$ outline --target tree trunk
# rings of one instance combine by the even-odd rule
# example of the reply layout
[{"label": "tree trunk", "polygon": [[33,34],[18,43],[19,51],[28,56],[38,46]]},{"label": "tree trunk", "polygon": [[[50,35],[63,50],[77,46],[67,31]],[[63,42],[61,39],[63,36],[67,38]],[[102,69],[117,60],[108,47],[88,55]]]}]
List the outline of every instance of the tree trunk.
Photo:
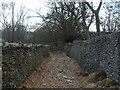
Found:
[{"label": "tree trunk", "polygon": [[8,40],[6,41],[10,42],[9,31],[9,27],[7,30],[7,38]]},{"label": "tree trunk", "polygon": [[95,11],[93,8],[88,2],[85,2],[91,10],[95,15],[96,19],[96,26],[98,37],[100,34],[100,26],[99,13],[102,3],[102,0],[100,0],[100,2],[98,7]]},{"label": "tree trunk", "polygon": [[16,3],[12,2],[12,44],[14,41],[14,34],[15,30],[14,23],[14,10],[15,4]]},{"label": "tree trunk", "polygon": [[85,31],[85,39],[89,39],[90,38],[89,35],[89,28],[87,28],[86,21],[85,13],[86,9],[85,6],[85,2],[82,2],[82,14],[83,26],[83,31]]},{"label": "tree trunk", "polygon": [[100,22],[99,17],[99,13],[95,13],[96,21],[96,26],[98,37],[100,34]]}]

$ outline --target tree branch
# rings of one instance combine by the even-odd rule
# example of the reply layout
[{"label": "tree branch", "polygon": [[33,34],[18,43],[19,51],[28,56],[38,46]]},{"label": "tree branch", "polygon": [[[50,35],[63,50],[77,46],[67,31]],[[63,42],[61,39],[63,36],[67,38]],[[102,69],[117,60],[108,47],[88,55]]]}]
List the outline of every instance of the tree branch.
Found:
[{"label": "tree branch", "polygon": [[94,13],[91,17],[91,19],[89,25],[86,27],[89,28],[92,23],[94,15]]},{"label": "tree branch", "polygon": [[100,9],[102,5],[102,0],[100,0],[99,6],[98,7],[96,11],[99,12]]},{"label": "tree branch", "polygon": [[[70,9],[72,8],[68,7],[70,6],[65,3],[66,6],[69,11],[76,17],[75,12],[72,10]],[[73,9],[75,9],[74,7]]]},{"label": "tree branch", "polygon": [[87,5],[91,10],[94,14],[95,12],[95,11],[91,5],[87,2],[84,3],[87,4]]}]

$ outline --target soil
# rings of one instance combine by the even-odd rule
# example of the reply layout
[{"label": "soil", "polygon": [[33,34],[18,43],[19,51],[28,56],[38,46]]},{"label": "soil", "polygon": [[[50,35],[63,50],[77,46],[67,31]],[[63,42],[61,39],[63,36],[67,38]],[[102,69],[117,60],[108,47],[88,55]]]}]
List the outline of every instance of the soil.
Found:
[{"label": "soil", "polygon": [[[19,88],[99,88],[104,87],[99,85],[98,84],[99,81],[95,82],[93,82],[95,75],[95,73],[89,73],[82,70],[76,61],[77,60],[72,59],[65,55],[67,54],[64,53],[57,52],[53,53],[50,53],[50,57],[49,58],[45,58],[41,66],[40,64],[36,69],[28,78]],[[113,87],[116,88],[116,86]]]}]

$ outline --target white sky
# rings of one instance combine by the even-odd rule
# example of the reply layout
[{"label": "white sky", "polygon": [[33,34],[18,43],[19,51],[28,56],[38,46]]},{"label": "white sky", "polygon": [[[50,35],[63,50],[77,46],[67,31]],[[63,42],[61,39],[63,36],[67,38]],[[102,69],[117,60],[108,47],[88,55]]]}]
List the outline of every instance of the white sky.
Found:
[{"label": "white sky", "polygon": [[[29,9],[35,11],[41,10],[40,11],[40,12],[42,15],[46,15],[49,10],[46,5],[47,5],[47,3],[41,0],[0,0],[0,4],[2,2],[8,2],[6,3],[13,1],[16,3],[15,8],[16,13],[18,10],[19,12],[19,9],[22,4],[23,7],[24,5],[26,10],[28,10]],[[36,24],[34,23],[38,23],[42,22],[42,19],[41,18],[28,18],[30,19],[26,19],[25,24],[34,25]],[[36,16],[38,15],[31,11],[28,11],[28,17],[29,15],[32,16]]]},{"label": "white sky", "polygon": [[[2,2],[8,2],[15,1],[16,3],[16,7],[17,5],[16,9],[17,11],[18,7],[20,7],[22,5],[26,7],[26,9],[35,10],[41,9],[40,10],[41,14],[46,15],[49,10],[47,6],[47,3],[46,2],[48,1],[44,0],[0,0],[0,4]],[[29,21],[29,26],[30,24],[33,25],[36,23],[39,23],[43,20],[39,18],[32,18],[26,21],[27,24]],[[86,0],[89,1],[94,1],[94,5],[96,2],[97,7],[98,5],[100,0]],[[31,16],[35,15],[35,13],[29,11],[29,15]],[[91,30],[95,30],[95,28],[93,24],[90,28]],[[53,0],[48,0],[51,1]],[[54,0],[57,1],[59,0]],[[102,15],[104,14],[103,12]]]}]

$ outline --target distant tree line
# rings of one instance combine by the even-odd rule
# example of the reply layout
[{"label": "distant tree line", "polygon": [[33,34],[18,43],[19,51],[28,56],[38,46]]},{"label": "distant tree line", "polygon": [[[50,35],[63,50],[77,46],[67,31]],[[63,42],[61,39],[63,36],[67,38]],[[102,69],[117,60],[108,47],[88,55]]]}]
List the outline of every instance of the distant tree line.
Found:
[{"label": "distant tree line", "polygon": [[[48,12],[45,16],[40,13],[42,12],[37,11],[33,11],[37,14],[34,16],[29,16],[29,18],[35,17],[37,18],[41,18],[43,19],[43,23],[37,26],[37,28],[33,26],[34,32],[31,32],[27,31],[27,26],[24,25],[24,22],[27,15],[27,13],[23,7],[21,7],[19,12],[18,13],[16,17],[15,15],[15,3],[13,2],[8,4],[2,3],[1,5],[2,9],[1,7],[2,12],[1,13],[3,28],[2,27],[3,35],[3,39],[5,39],[5,41],[12,42],[18,42],[20,41],[36,43],[48,43],[65,42],[73,42],[73,40],[81,39],[82,40],[90,39],[90,38],[104,34],[115,32],[120,30],[120,21],[119,23],[120,17],[119,19],[120,14],[119,10],[120,6],[120,0],[112,1],[114,0],[112,0],[108,2],[104,2],[101,0],[100,1],[98,5],[96,10],[95,8],[94,10],[94,6],[93,2],[55,2],[48,4],[49,8],[50,8],[50,12]],[[8,23],[6,16],[7,18],[7,12],[4,11],[7,9],[11,12],[11,19]],[[95,24],[96,28],[96,32],[91,32],[90,30],[90,26],[93,24]],[[104,16],[102,14],[103,12]]]},{"label": "distant tree line", "polygon": [[24,8],[21,4],[20,10],[19,8],[19,11],[16,12],[15,10],[16,4],[15,2],[11,2],[5,3],[7,2],[2,2],[0,8],[1,6],[1,10],[0,15],[1,21],[0,21],[2,25],[2,29],[1,27],[2,33],[2,37],[5,41],[10,42],[16,42],[25,41],[27,33],[27,26],[24,25],[25,16],[27,15],[27,10],[26,12]]}]

